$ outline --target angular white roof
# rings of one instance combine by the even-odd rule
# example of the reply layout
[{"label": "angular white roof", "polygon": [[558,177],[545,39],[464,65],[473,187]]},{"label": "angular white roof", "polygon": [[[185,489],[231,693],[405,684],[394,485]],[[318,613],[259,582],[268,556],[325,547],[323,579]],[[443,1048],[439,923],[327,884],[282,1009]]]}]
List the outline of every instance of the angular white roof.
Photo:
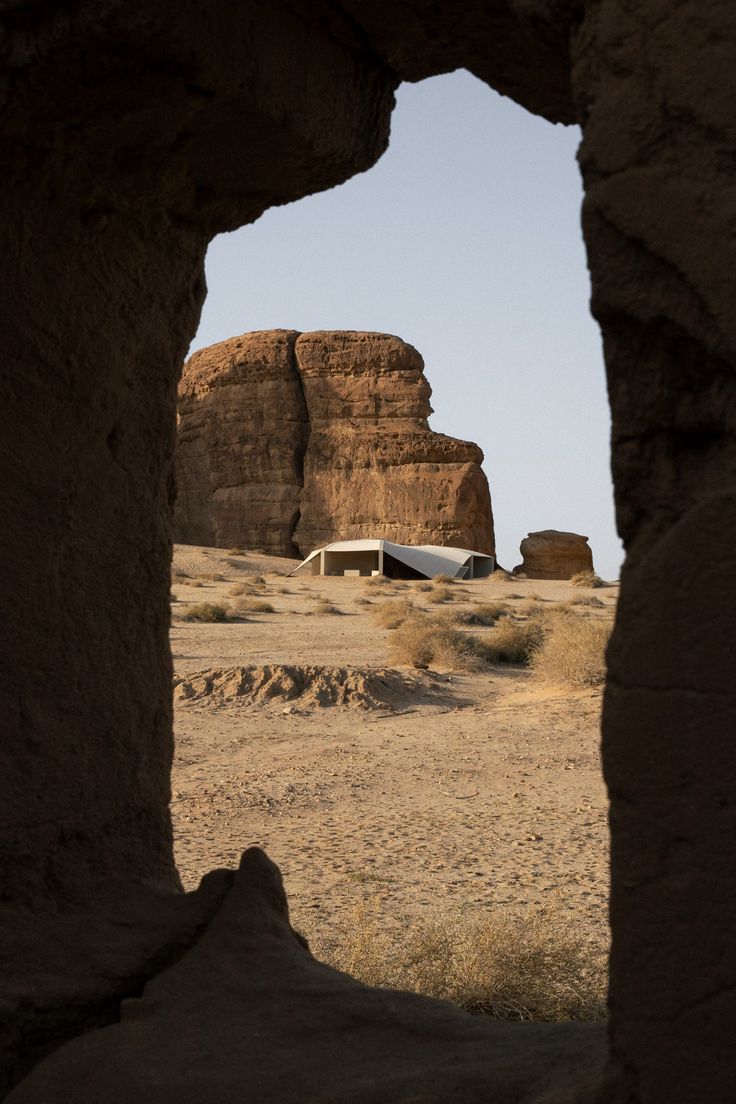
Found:
[{"label": "angular white roof", "polygon": [[322,552],[378,551],[382,550],[394,558],[429,578],[441,573],[455,576],[467,563],[470,557],[493,559],[489,555],[472,550],[434,545],[409,546],[382,539],[357,539],[334,542],[314,550],[309,555],[290,575],[311,561]]}]

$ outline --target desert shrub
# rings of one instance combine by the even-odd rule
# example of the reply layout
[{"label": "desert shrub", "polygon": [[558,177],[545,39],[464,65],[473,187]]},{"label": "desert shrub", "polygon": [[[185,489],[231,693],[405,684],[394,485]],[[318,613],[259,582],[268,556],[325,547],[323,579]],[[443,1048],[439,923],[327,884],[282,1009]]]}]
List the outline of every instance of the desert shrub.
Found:
[{"label": "desert shrub", "polygon": [[466,625],[493,626],[500,617],[508,612],[509,608],[506,603],[497,602],[497,603],[478,603],[470,610],[452,611],[452,615],[457,623]]},{"label": "desert shrub", "polygon": [[379,604],[374,604],[371,614],[379,627],[387,629],[395,629],[403,623],[411,614],[414,608],[412,603],[407,599],[400,598],[384,600]]},{"label": "desert shrub", "polygon": [[363,607],[368,606],[372,606],[376,603],[372,599],[365,597],[360,597],[355,600],[355,604]]},{"label": "desert shrub", "polygon": [[532,657],[531,665],[536,675],[547,681],[574,686],[596,686],[605,680],[605,651],[612,627],[610,622],[598,618],[588,619],[572,614],[551,618],[544,630],[543,641]]},{"label": "desert shrub", "polygon": [[444,585],[433,587],[431,592],[427,593],[426,600],[431,603],[436,604],[450,602],[455,600],[455,596],[450,588]]},{"label": "desert shrub", "polygon": [[432,581],[435,585],[444,586],[456,583],[457,578],[441,573],[434,576]]},{"label": "desert shrub", "polygon": [[454,629],[445,618],[417,616],[407,619],[392,634],[389,644],[389,654],[392,662],[423,667],[436,663],[453,669],[474,670],[482,669],[484,665],[482,658],[475,654],[469,636]]},{"label": "desert shrub", "polygon": [[311,948],[318,958],[373,987],[400,989],[448,1001],[468,1011],[505,1020],[546,1022],[599,1021],[605,1017],[606,964],[601,951],[591,949],[569,919],[553,908],[530,907],[520,911],[458,908],[423,917],[404,917],[398,930],[389,930],[381,918],[378,904],[360,906],[340,926],[331,925],[327,936],[323,927],[314,935],[308,930]]},{"label": "desert shrub", "polygon": [[232,548],[227,551],[227,556],[244,556],[246,553],[244,549],[239,547],[237,548]]},{"label": "desert shrub", "polygon": [[593,570],[587,570],[578,573],[572,576],[569,581],[572,586],[598,588],[606,586],[606,584]]},{"label": "desert shrub", "polygon": [[481,671],[495,663],[526,663],[541,637],[541,626],[534,623],[516,623],[504,617],[489,634],[481,638],[455,629],[447,616],[425,616],[416,614],[407,618],[392,634],[389,644],[389,653],[392,662],[423,667],[435,664],[454,670]]},{"label": "desert shrub", "polygon": [[433,588],[433,584],[428,580],[422,580],[415,583],[414,586],[415,589],[420,592],[430,592]]},{"label": "desert shrub", "polygon": [[227,593],[232,596],[255,594],[259,593],[260,588],[265,585],[265,579],[261,576],[249,576],[245,579],[233,585]]},{"label": "desert shrub", "polygon": [[580,596],[570,601],[569,606],[582,606],[600,608],[605,608],[605,602],[594,596]]},{"label": "desert shrub", "polygon": [[188,622],[207,622],[212,623],[223,622],[227,620],[228,612],[228,608],[222,604],[214,603],[200,603],[202,604],[192,605],[182,614],[180,620]]},{"label": "desert shrub", "polygon": [[315,604],[315,613],[325,615],[339,615],[343,612],[326,598],[319,596]]},{"label": "desert shrub", "polygon": [[371,587],[381,587],[390,585],[391,580],[385,575],[371,575],[373,576],[368,576],[363,579],[364,585]]},{"label": "desert shrub", "polygon": [[236,598],[235,607],[239,612],[251,612],[272,613],[276,612],[273,605],[268,601],[253,597],[247,596]]},{"label": "desert shrub", "polygon": [[538,601],[532,600],[526,600],[514,610],[515,614],[530,617],[540,617],[545,615],[546,611],[544,606]]},{"label": "desert shrub", "polygon": [[486,660],[491,663],[528,664],[543,638],[543,627],[537,620],[518,622],[509,617],[502,617],[482,642]]}]

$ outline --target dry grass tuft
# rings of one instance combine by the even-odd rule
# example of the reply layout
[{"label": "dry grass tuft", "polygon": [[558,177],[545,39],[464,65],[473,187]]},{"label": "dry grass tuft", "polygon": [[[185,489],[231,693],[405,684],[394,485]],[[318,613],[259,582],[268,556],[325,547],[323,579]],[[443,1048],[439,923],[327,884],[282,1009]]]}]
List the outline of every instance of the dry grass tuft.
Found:
[{"label": "dry grass tuft", "polygon": [[452,628],[447,619],[417,615],[404,621],[393,633],[389,642],[389,653],[391,662],[426,667],[434,663],[456,670],[480,670],[486,665],[473,647],[473,638]]},{"label": "dry grass tuft", "polygon": [[341,615],[343,611],[342,611],[331,603],[327,598],[322,597],[318,597],[315,603],[314,612],[323,615]]},{"label": "dry grass tuft", "polygon": [[426,595],[426,601],[435,604],[450,602],[455,601],[455,596],[450,588],[444,585],[440,585],[433,588],[431,592]]},{"label": "dry grass tuft", "polygon": [[509,617],[503,617],[482,641],[487,661],[491,663],[528,664],[543,638],[543,630],[541,624],[534,620],[518,622]]},{"label": "dry grass tuft", "polygon": [[228,550],[226,554],[229,556],[242,556],[246,555],[246,551],[243,548],[237,547]]},{"label": "dry grass tuft", "polygon": [[253,597],[246,596],[235,599],[235,609],[240,612],[251,612],[272,613],[276,612],[274,607],[269,601]]},{"label": "dry grass tuft", "polygon": [[571,577],[569,581],[571,586],[598,588],[607,586],[606,582],[602,579],[592,570],[586,570],[578,573]]},{"label": "dry grass tuft", "polygon": [[251,576],[233,585],[228,592],[230,596],[251,595],[258,594],[261,587],[265,585],[265,579],[261,576]]},{"label": "dry grass tuft", "polygon": [[202,604],[193,605],[180,615],[180,620],[187,622],[201,622],[214,623],[225,622],[228,617],[228,607],[217,603],[200,603]]},{"label": "dry grass tuft", "polygon": [[374,604],[371,614],[379,627],[387,629],[396,629],[414,612],[414,606],[410,600],[402,598],[384,600],[379,604]]},{"label": "dry grass tuft", "polygon": [[502,618],[491,632],[480,638],[453,628],[447,616],[429,616],[416,613],[406,619],[393,633],[389,643],[391,662],[424,667],[434,664],[454,670],[481,671],[491,665],[500,663],[527,664],[534,648],[539,644],[542,634],[541,625],[535,622],[518,623],[508,618]]},{"label": "dry grass tuft", "polygon": [[391,581],[386,575],[373,575],[372,576],[368,576],[363,579],[364,585],[371,587],[382,587],[390,585]]},{"label": "dry grass tuft", "polygon": [[398,932],[392,933],[382,924],[378,904],[358,906],[343,928],[309,938],[315,956],[370,986],[404,990],[451,1002],[467,1011],[506,1020],[548,1022],[599,1021],[605,1018],[606,969],[602,954],[592,950],[575,932],[573,924],[553,908],[528,908],[521,912],[459,909],[420,918],[404,918]]},{"label": "dry grass tuft", "polygon": [[569,603],[570,606],[582,606],[600,608],[605,608],[606,603],[595,596],[582,596],[572,599]]},{"label": "dry grass tuft", "polygon": [[544,630],[543,641],[532,657],[531,665],[536,675],[548,682],[580,687],[600,685],[605,679],[605,651],[612,629],[611,623],[600,618],[586,619],[574,614],[550,618]]},{"label": "dry grass tuft", "polygon": [[433,588],[433,584],[428,580],[423,580],[414,583],[414,589],[420,592],[430,592]]},{"label": "dry grass tuft", "polygon": [[501,616],[509,612],[508,604],[501,602],[477,604],[470,610],[452,611],[452,616],[456,622],[464,625],[487,626],[493,626]]}]

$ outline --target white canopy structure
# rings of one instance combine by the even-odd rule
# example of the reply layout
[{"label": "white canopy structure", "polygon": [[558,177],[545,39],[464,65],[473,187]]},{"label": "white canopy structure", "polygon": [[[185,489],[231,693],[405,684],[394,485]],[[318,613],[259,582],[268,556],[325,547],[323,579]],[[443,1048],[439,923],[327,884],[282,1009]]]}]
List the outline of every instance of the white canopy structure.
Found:
[{"label": "white canopy structure", "polygon": [[439,574],[445,574],[451,577],[468,579],[486,577],[495,569],[494,556],[467,549],[434,545],[408,546],[381,539],[357,539],[335,542],[315,550],[289,574],[304,571],[312,575],[349,576],[385,575],[396,578],[431,578]]}]

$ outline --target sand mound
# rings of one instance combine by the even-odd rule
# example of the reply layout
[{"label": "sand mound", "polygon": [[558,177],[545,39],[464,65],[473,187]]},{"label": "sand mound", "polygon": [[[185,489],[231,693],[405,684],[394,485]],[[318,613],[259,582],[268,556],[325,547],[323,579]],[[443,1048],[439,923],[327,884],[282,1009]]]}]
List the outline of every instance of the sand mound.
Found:
[{"label": "sand mound", "polygon": [[247,550],[241,554],[231,554],[227,550],[187,545],[175,544],[173,549],[172,572],[181,571],[193,577],[199,576],[203,573],[218,573],[228,578],[254,574],[273,574],[286,575],[301,562],[297,559],[290,559]]},{"label": "sand mound", "polygon": [[202,671],[174,680],[174,697],[177,702],[205,701],[217,704],[240,701],[263,705],[296,702],[303,708],[319,708],[342,706],[368,710],[383,710],[398,711],[413,705],[435,703],[448,694],[447,677],[428,672],[404,673],[390,668],[362,669],[346,667],[275,665],[235,667]]}]

